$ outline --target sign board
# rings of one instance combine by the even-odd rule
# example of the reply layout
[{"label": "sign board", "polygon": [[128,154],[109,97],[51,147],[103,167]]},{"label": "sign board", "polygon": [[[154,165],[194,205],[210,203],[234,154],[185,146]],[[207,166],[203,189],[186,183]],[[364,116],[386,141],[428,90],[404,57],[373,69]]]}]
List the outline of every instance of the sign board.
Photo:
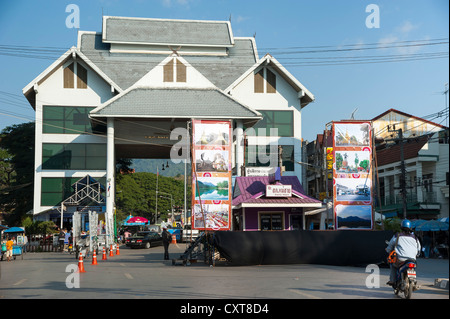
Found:
[{"label": "sign board", "polygon": [[340,230],[346,229],[359,230],[369,230],[373,229],[373,217],[372,164],[372,127],[371,122],[363,121],[342,121],[333,123],[333,149],[329,151],[330,155],[334,154],[333,158],[333,197],[335,224],[335,229]]},{"label": "sign board", "polygon": [[266,197],[291,197],[292,195],[292,185],[266,185]]},{"label": "sign board", "polygon": [[247,167],[246,166],[245,171],[246,176],[269,176],[273,174],[275,174],[277,167]]},{"label": "sign board", "polygon": [[231,162],[232,142],[231,121],[201,120],[193,120],[192,123],[192,195],[192,229],[201,230],[230,230],[231,226],[232,180]]}]

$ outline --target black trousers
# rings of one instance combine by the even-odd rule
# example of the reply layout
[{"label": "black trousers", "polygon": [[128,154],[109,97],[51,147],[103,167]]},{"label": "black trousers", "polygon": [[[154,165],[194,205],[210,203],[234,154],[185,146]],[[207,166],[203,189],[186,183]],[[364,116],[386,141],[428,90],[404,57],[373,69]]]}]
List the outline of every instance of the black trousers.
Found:
[{"label": "black trousers", "polygon": [[169,243],[163,243],[164,249],[164,260],[169,260],[169,255],[168,251]]}]

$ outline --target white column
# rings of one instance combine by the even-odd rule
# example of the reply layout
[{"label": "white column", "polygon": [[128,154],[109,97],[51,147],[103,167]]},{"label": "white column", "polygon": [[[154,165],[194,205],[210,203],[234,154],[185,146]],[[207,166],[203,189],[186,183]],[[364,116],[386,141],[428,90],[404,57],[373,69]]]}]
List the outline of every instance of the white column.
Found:
[{"label": "white column", "polygon": [[114,144],[114,118],[108,118],[107,121],[107,167],[106,185],[107,189],[106,206],[106,211],[105,220],[107,227],[107,232],[109,236],[108,245],[112,244],[112,241],[114,234],[111,228],[114,214],[115,181],[114,179],[115,167]]},{"label": "white column", "polygon": [[237,176],[241,176],[241,168],[244,164],[244,155],[245,157],[244,150],[244,144],[243,125],[242,120],[237,120],[236,123],[236,161],[235,159],[236,164],[236,168]]}]

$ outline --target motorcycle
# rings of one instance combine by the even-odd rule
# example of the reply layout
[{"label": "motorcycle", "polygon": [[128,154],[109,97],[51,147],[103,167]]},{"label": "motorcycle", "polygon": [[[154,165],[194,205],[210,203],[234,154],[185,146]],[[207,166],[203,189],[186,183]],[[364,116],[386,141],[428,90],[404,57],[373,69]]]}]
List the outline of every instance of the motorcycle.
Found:
[{"label": "motorcycle", "polygon": [[420,289],[417,283],[416,274],[416,270],[417,264],[415,260],[410,259],[403,262],[401,262],[396,272],[396,280],[392,286],[394,290],[394,294],[397,295],[401,292],[403,293],[406,299],[411,299],[413,291]]}]

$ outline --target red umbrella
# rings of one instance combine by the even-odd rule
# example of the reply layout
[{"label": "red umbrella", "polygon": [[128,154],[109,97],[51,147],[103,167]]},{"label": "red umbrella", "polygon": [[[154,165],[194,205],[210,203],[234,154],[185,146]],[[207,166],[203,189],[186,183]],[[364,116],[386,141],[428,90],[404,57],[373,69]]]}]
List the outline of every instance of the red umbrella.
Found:
[{"label": "red umbrella", "polygon": [[146,223],[149,221],[146,218],[138,216],[134,217],[133,217],[128,220],[127,219],[127,223]]}]

